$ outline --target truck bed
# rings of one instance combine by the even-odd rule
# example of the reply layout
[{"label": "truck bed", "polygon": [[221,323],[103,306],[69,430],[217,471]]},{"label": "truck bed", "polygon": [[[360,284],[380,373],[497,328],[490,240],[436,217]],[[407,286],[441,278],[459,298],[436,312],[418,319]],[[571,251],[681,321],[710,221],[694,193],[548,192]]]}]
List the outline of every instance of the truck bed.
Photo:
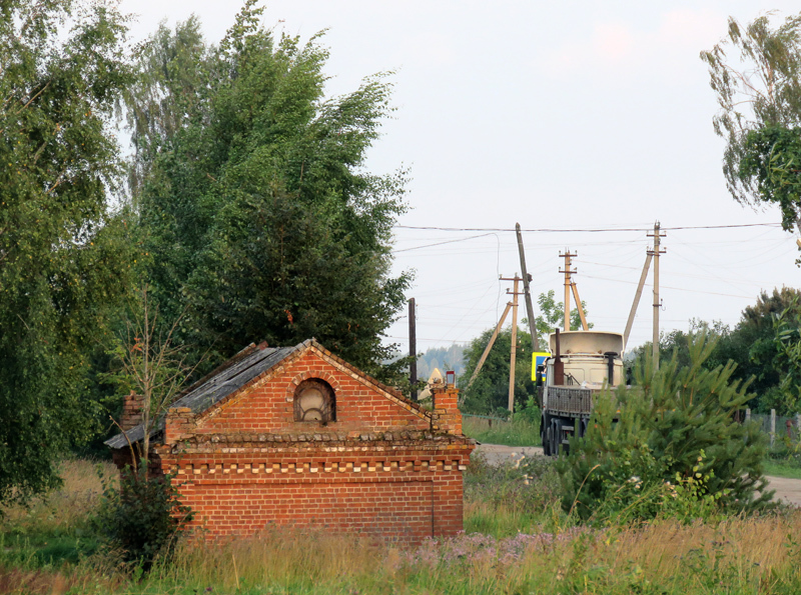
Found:
[{"label": "truck bed", "polygon": [[572,416],[584,414],[588,415],[592,412],[595,395],[600,394],[603,389],[584,388],[576,386],[547,386],[548,395],[547,412],[553,415],[563,415]]}]

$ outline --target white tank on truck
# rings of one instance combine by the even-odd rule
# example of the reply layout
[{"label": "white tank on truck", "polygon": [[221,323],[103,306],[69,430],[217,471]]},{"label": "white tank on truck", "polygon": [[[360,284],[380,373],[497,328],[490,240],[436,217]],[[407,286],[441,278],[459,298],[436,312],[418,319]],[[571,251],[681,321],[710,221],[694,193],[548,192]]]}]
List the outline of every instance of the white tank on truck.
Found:
[{"label": "white tank on truck", "polygon": [[541,437],[545,455],[553,455],[568,451],[570,435],[584,436],[596,398],[603,389],[616,387],[625,380],[625,376],[622,357],[624,344],[623,334],[590,330],[578,330],[552,333],[549,340],[551,355],[545,359],[543,365]]}]

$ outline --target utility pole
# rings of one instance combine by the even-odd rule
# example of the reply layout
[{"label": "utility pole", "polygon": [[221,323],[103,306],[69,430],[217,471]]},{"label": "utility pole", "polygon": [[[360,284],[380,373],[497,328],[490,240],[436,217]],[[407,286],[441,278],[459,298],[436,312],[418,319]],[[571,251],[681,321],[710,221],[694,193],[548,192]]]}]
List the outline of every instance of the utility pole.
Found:
[{"label": "utility pole", "polygon": [[589,330],[589,329],[585,314],[578,292],[577,285],[574,281],[571,280],[571,286],[573,294],[576,304],[583,330],[585,331]]},{"label": "utility pole", "polygon": [[508,397],[508,408],[511,414],[514,410],[514,396],[515,376],[516,354],[517,324],[518,299],[519,291],[519,282],[522,280],[516,273],[513,278],[505,278],[501,277],[501,280],[509,281],[513,281],[513,289],[511,293],[513,297],[511,304],[512,310],[511,344],[510,355],[510,367]]},{"label": "utility pole", "polygon": [[519,278],[515,274],[513,286],[513,304],[512,319],[511,342],[510,365],[509,387],[508,398],[508,408],[511,414],[514,409],[514,396],[515,378],[516,356],[517,322],[518,300],[518,292]]},{"label": "utility pole", "polygon": [[570,297],[572,286],[571,277],[572,273],[577,272],[571,270],[571,258],[577,256],[577,254],[571,254],[568,248],[564,254],[560,253],[560,257],[565,259],[565,269],[558,272],[565,274],[564,287],[564,331],[570,331]]},{"label": "utility pole", "polygon": [[652,250],[647,253],[653,257],[654,267],[653,304],[653,359],[655,369],[659,369],[659,311],[662,305],[659,296],[659,255],[665,253],[665,249],[660,249],[660,239],[666,235],[660,232],[660,223],[657,221],[654,226],[654,232],[647,237],[654,237],[654,245]]},{"label": "utility pole", "polygon": [[416,341],[416,317],[415,298],[408,299],[409,311],[409,351],[410,359],[409,377],[410,385],[410,397],[412,401],[417,400],[417,391],[416,387],[417,379],[417,364]]},{"label": "utility pole", "polygon": [[531,280],[531,276],[527,272],[524,249],[520,225],[516,222],[516,232],[524,290],[524,297],[526,305],[527,315],[530,331],[533,352],[539,352],[538,335],[536,329],[536,321],[534,316],[530,288],[529,284]]},{"label": "utility pole", "polygon": [[645,262],[632,306],[624,333],[624,350],[627,345],[630,334],[643,289],[653,256],[649,250],[647,254]]}]

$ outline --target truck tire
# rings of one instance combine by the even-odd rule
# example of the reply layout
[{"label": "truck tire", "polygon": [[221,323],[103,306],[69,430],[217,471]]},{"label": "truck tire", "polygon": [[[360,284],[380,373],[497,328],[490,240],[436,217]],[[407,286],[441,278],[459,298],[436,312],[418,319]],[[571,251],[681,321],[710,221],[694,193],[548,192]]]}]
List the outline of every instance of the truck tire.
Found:
[{"label": "truck tire", "polygon": [[551,447],[551,421],[547,415],[543,415],[541,422],[541,436],[542,440],[543,452],[545,456],[552,456]]},{"label": "truck tire", "polygon": [[562,428],[562,423],[561,419],[554,419],[551,424],[552,432],[552,447],[551,447],[553,456],[558,456],[562,450],[561,440]]}]

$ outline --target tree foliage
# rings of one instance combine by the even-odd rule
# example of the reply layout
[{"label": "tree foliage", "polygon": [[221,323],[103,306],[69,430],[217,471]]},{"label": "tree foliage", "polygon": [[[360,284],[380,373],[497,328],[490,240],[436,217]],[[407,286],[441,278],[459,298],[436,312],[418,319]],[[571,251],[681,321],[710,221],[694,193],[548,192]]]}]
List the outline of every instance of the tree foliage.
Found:
[{"label": "tree foliage", "polygon": [[723,170],[730,193],[739,203],[751,205],[774,202],[781,207],[784,229],[789,230],[793,224],[798,225],[801,207],[796,179],[799,168],[798,138],[801,121],[801,15],[789,17],[775,29],[770,26],[770,13],[759,17],[745,27],[730,17],[727,37],[708,51],[701,52],[701,59],[708,65],[711,85],[717,97],[721,112],[713,118],[714,131],[728,142],[724,153]]},{"label": "tree foliage", "polygon": [[150,433],[166,409],[175,399],[194,371],[186,362],[188,356],[186,347],[174,343],[173,337],[180,322],[180,316],[170,327],[161,320],[158,309],[149,295],[149,287],[146,285],[132,292],[128,307],[119,311],[125,319],[119,329],[111,333],[108,340],[111,372],[104,375],[104,379],[122,389],[122,395],[132,393],[142,397],[142,424],[144,428],[144,436],[141,443],[137,443],[138,451],[131,453],[135,471],[139,459],[146,462],[150,453]]},{"label": "tree foliage", "polygon": [[[702,334],[715,341],[715,348],[703,364],[705,368],[712,369],[719,365],[724,365],[731,360],[737,365],[732,374],[733,379],[750,382],[753,397],[748,406],[764,413],[775,407],[781,414],[793,414],[798,411],[792,407],[782,384],[792,370],[792,365],[782,354],[782,343],[777,338],[777,318],[784,312],[785,323],[801,315],[798,304],[799,290],[793,288],[783,287],[770,292],[761,292],[754,305],[745,307],[739,321],[732,329],[718,321],[708,322],[691,319],[688,331],[676,330],[662,334],[660,341],[660,351],[668,356],[675,355],[680,366],[687,366],[690,362],[689,344]],[[649,342],[633,351],[633,360],[641,363],[652,350]]]},{"label": "tree foliage", "polygon": [[735,366],[732,362],[709,369],[704,365],[713,352],[716,344],[702,333],[688,343],[689,365],[681,367],[675,355],[655,372],[649,357],[636,371],[637,387],[629,390],[624,386],[600,399],[594,409],[587,434],[571,443],[570,454],[559,463],[564,489],[563,506],[583,518],[625,515],[625,520],[650,518],[663,513],[675,496],[691,501],[686,513],[695,510],[692,500],[706,500],[716,509],[747,510],[763,506],[770,498],[763,473],[765,437],[754,422],[738,423],[735,414],[748,403],[747,383],[731,379]]},{"label": "tree foliage", "polygon": [[117,97],[129,78],[121,43],[126,29],[120,15],[100,2],[78,12],[70,1],[40,2],[17,0],[0,3],[0,236],[0,419],[0,500],[23,499],[56,483],[53,460],[71,441],[86,436],[90,412],[80,396],[88,381],[88,354],[104,314],[102,304],[111,302],[119,291],[125,252],[119,240],[121,230],[107,212],[107,189],[113,187],[118,170],[117,145],[108,126]]},{"label": "tree foliage", "polygon": [[[556,302],[554,289],[540,294],[537,299],[541,315],[537,317],[536,323],[536,327],[539,337],[539,342],[542,349],[547,349],[549,336],[557,327],[564,331],[564,302]],[[582,328],[580,315],[578,309],[575,308],[570,311],[570,322],[572,330],[577,330]],[[587,312],[586,302],[582,301],[582,306],[586,318]],[[593,323],[588,323],[588,328],[593,328]]]},{"label": "tree foliage", "polygon": [[303,45],[297,37],[275,36],[258,25],[260,10],[249,0],[218,48],[204,45],[194,20],[178,25],[174,34],[162,27],[144,48],[139,60],[140,80],[127,101],[136,132],[137,159],[133,171],[133,190],[139,188],[140,229],[148,260],[147,271],[164,314],[176,316],[182,304],[189,304],[180,338],[206,349],[211,345],[220,358],[230,356],[252,340],[265,339],[272,345],[296,343],[313,336],[349,361],[374,373],[381,373],[376,363],[391,352],[381,345],[381,337],[401,305],[408,277],[389,277],[391,226],[403,209],[404,173],[378,177],[363,170],[366,152],[377,137],[381,120],[388,115],[390,86],[382,76],[368,78],[358,90],[342,97],[327,100],[324,94],[326,52],[315,39]]}]

